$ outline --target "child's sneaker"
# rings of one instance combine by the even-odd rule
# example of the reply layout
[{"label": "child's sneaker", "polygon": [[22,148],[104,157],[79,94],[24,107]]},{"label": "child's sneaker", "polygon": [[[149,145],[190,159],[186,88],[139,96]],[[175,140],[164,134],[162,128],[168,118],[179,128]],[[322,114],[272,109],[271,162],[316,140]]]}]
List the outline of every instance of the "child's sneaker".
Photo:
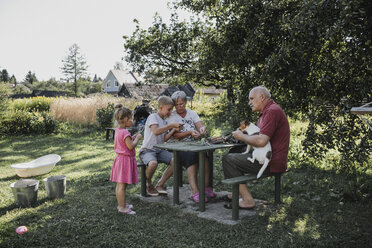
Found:
[{"label": "child's sneaker", "polygon": [[[190,196],[190,199],[197,203],[199,203],[199,192],[196,193]],[[208,202],[208,198],[206,196],[205,198],[205,202]]]},{"label": "child's sneaker", "polygon": [[206,188],[205,189],[205,193],[207,197],[211,198],[215,198],[217,195],[214,193],[212,188],[208,187]]}]

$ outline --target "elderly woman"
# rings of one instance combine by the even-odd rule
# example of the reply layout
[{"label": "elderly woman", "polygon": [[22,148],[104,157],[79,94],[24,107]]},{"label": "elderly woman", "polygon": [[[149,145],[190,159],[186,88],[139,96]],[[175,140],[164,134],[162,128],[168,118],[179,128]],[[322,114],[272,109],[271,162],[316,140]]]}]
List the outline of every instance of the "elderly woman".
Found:
[{"label": "elderly woman", "polygon": [[[180,131],[174,133],[172,140],[176,142],[179,141],[187,141],[198,138],[206,134],[206,128],[197,113],[192,110],[186,108],[187,101],[185,92],[181,91],[177,91],[173,93],[171,97],[175,105],[175,109],[172,113],[168,119],[168,123],[182,123],[184,128]],[[193,194],[189,198],[196,202],[199,202],[199,190],[197,182],[198,160],[198,153],[194,152],[179,152],[179,160],[181,165],[185,167],[189,183]],[[217,196],[213,191],[212,188],[208,187],[209,178],[208,177],[208,163],[206,159],[205,169],[206,167],[206,174],[205,183],[206,181],[205,196],[206,194],[205,202],[208,202],[208,197],[212,198]]]}]

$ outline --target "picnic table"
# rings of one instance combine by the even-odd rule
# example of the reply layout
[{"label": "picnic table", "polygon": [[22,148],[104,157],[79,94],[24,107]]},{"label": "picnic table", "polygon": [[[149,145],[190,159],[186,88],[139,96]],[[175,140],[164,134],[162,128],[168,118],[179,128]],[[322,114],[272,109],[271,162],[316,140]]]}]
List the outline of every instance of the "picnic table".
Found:
[{"label": "picnic table", "polygon": [[188,142],[167,142],[162,144],[158,144],[153,147],[166,150],[173,151],[174,158],[174,164],[173,197],[173,204],[179,205],[179,188],[181,184],[182,180],[182,169],[179,163],[179,158],[178,154],[180,151],[195,152],[199,152],[199,178],[198,182],[199,190],[199,199],[201,199],[199,202],[199,211],[204,212],[205,210],[205,201],[203,200],[205,197],[205,162],[206,156],[208,153],[209,169],[209,180],[208,185],[213,188],[213,154],[214,150],[224,148],[231,148],[237,146],[241,146],[246,145],[241,143],[231,143],[212,144],[199,141],[192,141]]}]

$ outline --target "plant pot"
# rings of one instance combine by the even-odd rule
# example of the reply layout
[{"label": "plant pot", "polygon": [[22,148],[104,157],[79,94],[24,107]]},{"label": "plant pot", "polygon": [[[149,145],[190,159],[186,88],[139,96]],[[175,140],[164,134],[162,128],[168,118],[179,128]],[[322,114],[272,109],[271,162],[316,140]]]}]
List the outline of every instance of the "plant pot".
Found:
[{"label": "plant pot", "polygon": [[15,182],[10,185],[10,186],[14,195],[17,206],[18,205],[21,207],[28,207],[35,203],[36,203],[37,199],[38,188],[39,184],[39,180],[29,179],[22,179]]},{"label": "plant pot", "polygon": [[48,197],[48,199],[64,198],[66,191],[66,176],[62,175],[56,175],[58,176],[53,176],[46,178],[43,179],[43,180],[45,184]]}]

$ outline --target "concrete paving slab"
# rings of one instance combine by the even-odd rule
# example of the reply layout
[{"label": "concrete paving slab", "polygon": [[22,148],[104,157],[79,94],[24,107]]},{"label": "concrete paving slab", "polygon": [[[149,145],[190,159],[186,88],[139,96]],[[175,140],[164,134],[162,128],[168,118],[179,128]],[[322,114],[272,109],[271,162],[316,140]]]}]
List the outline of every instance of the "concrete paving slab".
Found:
[{"label": "concrete paving slab", "polygon": [[166,204],[172,207],[177,208],[186,213],[196,214],[198,217],[216,221],[220,223],[230,225],[234,225],[244,220],[244,218],[255,215],[259,211],[265,209],[269,207],[267,201],[260,200],[256,199],[256,208],[253,210],[239,210],[239,220],[236,221],[232,220],[232,210],[224,208],[225,202],[220,199],[219,198],[228,193],[227,191],[215,192],[218,196],[215,198],[210,200],[206,205],[206,211],[201,213],[198,209],[198,204],[193,201],[189,198],[191,194],[191,190],[188,184],[184,184],[182,188],[181,186],[179,192],[180,205],[173,205],[173,187],[167,187],[168,196],[161,195],[157,196],[152,196],[144,197],[140,195],[136,195],[142,200],[151,203],[155,203]]}]

